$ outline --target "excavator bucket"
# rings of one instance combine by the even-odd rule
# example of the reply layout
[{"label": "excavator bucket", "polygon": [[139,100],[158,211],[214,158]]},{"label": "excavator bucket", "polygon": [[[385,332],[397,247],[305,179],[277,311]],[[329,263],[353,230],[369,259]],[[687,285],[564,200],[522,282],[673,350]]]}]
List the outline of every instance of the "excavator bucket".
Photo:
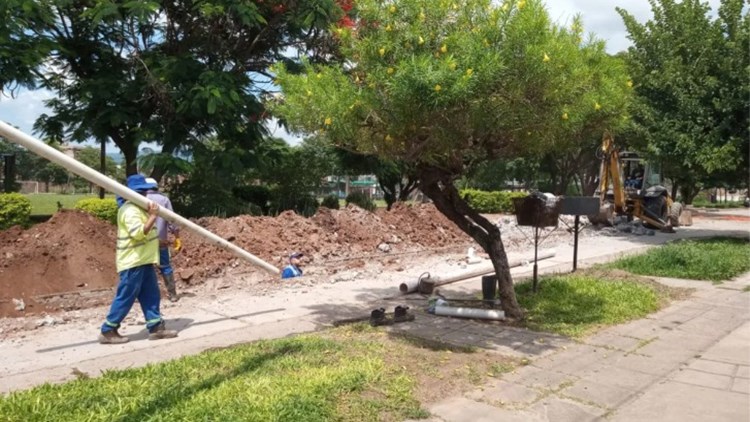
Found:
[{"label": "excavator bucket", "polygon": [[586,216],[592,224],[608,226],[614,225],[615,214],[613,204],[609,203],[605,203],[600,206],[598,214],[588,215]]}]

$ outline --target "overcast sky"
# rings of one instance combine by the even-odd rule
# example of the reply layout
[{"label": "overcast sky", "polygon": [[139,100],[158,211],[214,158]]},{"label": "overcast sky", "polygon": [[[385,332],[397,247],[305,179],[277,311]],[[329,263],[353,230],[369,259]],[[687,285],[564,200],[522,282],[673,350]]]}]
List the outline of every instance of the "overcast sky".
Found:
[{"label": "overcast sky", "polygon": [[[607,50],[612,54],[626,49],[630,44],[622,20],[614,7],[622,7],[635,16],[638,21],[643,22],[651,17],[650,7],[647,0],[548,0],[547,3],[551,18],[560,23],[570,22],[576,14],[581,14],[586,32],[592,32],[607,42]],[[33,124],[37,117],[46,111],[42,103],[44,99],[51,97],[50,92],[40,91],[29,92],[25,91],[20,93],[15,100],[0,96],[0,119],[17,126],[26,133],[31,133]],[[274,124],[271,129],[275,136],[282,137],[295,144],[296,139],[288,135]],[[721,0],[708,0],[714,14]]]}]

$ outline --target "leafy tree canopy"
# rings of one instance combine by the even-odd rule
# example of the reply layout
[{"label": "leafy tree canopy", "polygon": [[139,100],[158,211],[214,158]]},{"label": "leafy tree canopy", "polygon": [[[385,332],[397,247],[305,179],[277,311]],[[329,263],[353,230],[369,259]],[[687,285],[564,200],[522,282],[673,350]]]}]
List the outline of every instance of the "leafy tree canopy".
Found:
[{"label": "leafy tree canopy", "polygon": [[270,64],[287,59],[289,52],[310,53],[313,62],[324,60],[327,47],[326,27],[342,17],[342,9],[332,0],[281,1],[219,0],[158,1],[140,0],[4,0],[0,7],[0,88],[11,92],[19,86],[50,89],[56,95],[46,103],[53,112],[37,120],[36,129],[56,140],[110,139],[124,152],[128,173],[136,172],[137,145],[144,141],[158,142],[168,154],[182,146],[190,146],[207,136],[216,136],[249,147],[262,137],[263,108],[258,97],[270,83],[265,71]]},{"label": "leafy tree canopy", "polygon": [[[711,175],[723,174],[733,179],[740,177],[746,182],[748,173],[748,147],[750,116],[747,101],[750,95],[750,16],[742,8],[747,4],[742,0],[722,0],[717,17],[712,19],[709,6],[697,0],[685,0],[679,3],[672,0],[650,0],[653,18],[642,24],[624,9],[617,8],[624,21],[633,45],[628,52],[628,63],[635,85],[636,99],[632,108],[635,126],[640,136],[648,141],[649,149],[669,164],[670,175],[681,184],[691,187]],[[694,195],[697,190],[690,189]]]}]

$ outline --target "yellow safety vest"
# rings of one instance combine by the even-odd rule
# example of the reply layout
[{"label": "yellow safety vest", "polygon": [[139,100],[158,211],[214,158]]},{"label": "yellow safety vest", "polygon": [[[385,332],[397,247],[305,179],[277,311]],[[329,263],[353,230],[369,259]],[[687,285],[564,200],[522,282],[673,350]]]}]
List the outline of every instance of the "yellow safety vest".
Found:
[{"label": "yellow safety vest", "polygon": [[144,226],[148,219],[148,214],[137,206],[127,201],[118,211],[117,220],[117,238],[116,265],[118,273],[125,270],[144,265],[153,264],[159,264],[159,246],[157,230],[153,227],[147,235],[143,233]]}]

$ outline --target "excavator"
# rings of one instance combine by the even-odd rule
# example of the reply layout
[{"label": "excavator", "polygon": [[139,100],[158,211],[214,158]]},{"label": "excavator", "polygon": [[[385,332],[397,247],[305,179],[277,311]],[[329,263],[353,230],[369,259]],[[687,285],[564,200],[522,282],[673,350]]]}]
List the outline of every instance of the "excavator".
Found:
[{"label": "excavator", "polygon": [[595,194],[600,197],[600,209],[598,215],[588,215],[589,221],[593,224],[614,225],[615,216],[625,216],[629,222],[634,218],[640,219],[646,227],[672,233],[679,224],[679,218],[682,211],[682,204],[675,202],[663,184],[663,177],[657,164],[644,161],[637,153],[620,151],[610,133],[604,133],[601,147],[597,151],[597,158],[601,158],[601,164],[598,187]]}]

